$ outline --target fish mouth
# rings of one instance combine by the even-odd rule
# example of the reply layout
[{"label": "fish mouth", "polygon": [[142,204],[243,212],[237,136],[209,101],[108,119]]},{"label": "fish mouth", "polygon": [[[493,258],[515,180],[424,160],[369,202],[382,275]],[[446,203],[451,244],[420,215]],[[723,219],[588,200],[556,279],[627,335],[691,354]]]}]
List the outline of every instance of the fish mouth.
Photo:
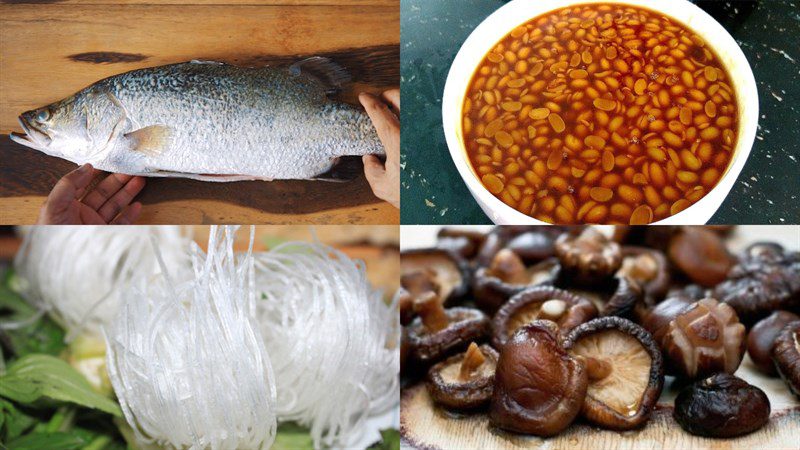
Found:
[{"label": "fish mouth", "polygon": [[13,132],[11,133],[10,137],[13,141],[32,148],[41,150],[42,149],[47,148],[52,140],[48,134],[43,131],[35,124],[28,120],[27,115],[30,113],[23,113],[18,117],[18,121],[23,130],[23,133]]}]

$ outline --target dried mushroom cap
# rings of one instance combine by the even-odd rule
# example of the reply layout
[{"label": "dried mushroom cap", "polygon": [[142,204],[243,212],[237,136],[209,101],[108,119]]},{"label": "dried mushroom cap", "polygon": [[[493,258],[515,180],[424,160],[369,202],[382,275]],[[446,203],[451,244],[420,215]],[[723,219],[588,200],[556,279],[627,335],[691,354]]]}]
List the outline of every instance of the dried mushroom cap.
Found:
[{"label": "dried mushroom cap", "polygon": [[559,343],[557,325],[548,321],[536,321],[518,330],[506,344],[501,353],[496,368],[494,391],[492,396],[489,417],[493,425],[509,431],[540,436],[552,436],[567,428],[580,411],[587,390],[587,375],[582,365],[567,354]]},{"label": "dried mushroom cap", "polygon": [[485,405],[490,400],[493,390],[495,370],[499,356],[495,350],[487,345],[478,346],[473,341],[466,352],[453,356],[432,366],[428,373],[428,380],[427,387],[434,402],[448,408],[457,409],[471,409]]},{"label": "dried mushroom cap", "polygon": [[492,343],[496,348],[501,349],[509,338],[520,328],[536,320],[549,320],[555,322],[558,326],[561,334],[566,334],[577,326],[597,316],[597,309],[589,300],[561,289],[549,286],[542,286],[527,289],[517,294],[501,307],[495,315],[492,321]]},{"label": "dried mushroom cap", "polygon": [[695,284],[691,284],[678,288],[672,288],[667,294],[666,299],[679,298],[688,303],[692,303],[708,297],[708,291],[704,288]]},{"label": "dried mushroom cap", "polygon": [[800,316],[787,311],[775,311],[771,315],[755,324],[748,334],[747,341],[747,351],[755,366],[763,373],[770,376],[776,376],[777,372],[773,361],[772,354],[775,340],[780,332],[785,326],[794,321],[800,320]]},{"label": "dried mushroom cap", "polygon": [[800,397],[800,321],[795,321],[785,326],[776,339],[773,348],[773,357],[777,371],[796,395]]},{"label": "dried mushroom cap", "polygon": [[676,398],[673,416],[683,429],[692,434],[707,437],[726,438],[744,435],[758,430],[768,422],[770,413],[770,405],[767,395],[760,389],[731,374],[720,373],[694,383],[683,389]]},{"label": "dried mushroom cap", "polygon": [[[467,291],[469,284],[467,263],[455,253],[444,249],[418,249],[401,252],[401,273],[403,278],[414,273],[417,280],[421,274],[427,277],[432,285],[438,286],[438,293],[443,301],[463,296]],[[402,285],[416,296],[419,292]]]},{"label": "dried mushroom cap", "polygon": [[771,242],[757,242],[748,246],[739,256],[740,264],[748,262],[753,263],[779,263],[784,261],[785,255],[785,251],[784,247],[777,243]]},{"label": "dried mushroom cap", "polygon": [[619,244],[610,240],[600,232],[593,228],[587,228],[578,236],[564,235],[560,236],[555,245],[556,253],[561,263],[563,269],[576,283],[589,284],[602,280],[610,276],[619,269],[622,259],[622,254]]},{"label": "dried mushroom cap", "polygon": [[623,258],[620,268],[617,272],[617,276],[623,276],[635,281],[641,286],[644,293],[645,302],[651,306],[662,300],[669,289],[670,281],[670,273],[666,258],[660,251],[643,247],[629,246],[623,246],[622,251]]},{"label": "dried mushroom cap", "polygon": [[397,292],[396,296],[397,298],[401,324],[406,325],[412,321],[415,314],[413,309],[414,297],[407,290],[402,287],[400,287]]},{"label": "dried mushroom cap", "polygon": [[776,310],[800,310],[800,259],[795,252],[787,252],[781,248],[781,254],[777,250],[778,246],[761,243],[748,248],[742,256],[740,263],[731,269],[728,279],[714,287],[714,297],[732,306],[737,312],[742,322],[749,325]]},{"label": "dried mushroom cap", "polygon": [[669,248],[668,253],[671,261],[679,269],[692,281],[703,286],[711,287],[724,280],[730,270],[734,265],[736,260],[728,251],[723,240],[718,233],[700,227],[683,227],[681,232],[675,234],[669,242]]},{"label": "dried mushroom cap", "polygon": [[401,335],[400,356],[400,367],[401,373],[405,372],[404,368],[410,352],[410,346],[408,342],[408,333],[406,328],[402,327]]},{"label": "dried mushroom cap", "polygon": [[467,259],[471,259],[475,256],[486,237],[484,233],[476,231],[454,228],[444,227],[439,232],[437,236],[437,247],[452,251]]},{"label": "dried mushroom cap", "polygon": [[538,230],[536,231],[526,232],[518,235],[508,241],[506,248],[512,251],[521,257],[526,263],[536,262],[555,256],[555,241],[558,236],[558,234]]},{"label": "dried mushroom cap", "polygon": [[437,273],[434,269],[428,268],[419,268],[418,270],[408,271],[401,275],[401,289],[405,290],[412,298],[428,292],[433,292],[438,295],[441,291],[441,287],[437,279]]},{"label": "dried mushroom cap", "polygon": [[661,353],[649,333],[639,326],[628,320],[617,317],[606,317],[595,319],[577,327],[565,338],[564,347],[571,356],[583,361],[590,381],[582,410],[584,417],[591,422],[605,428],[617,430],[629,430],[640,426],[646,422],[660,395],[664,379]]},{"label": "dried mushroom cap", "polygon": [[660,344],[669,329],[670,324],[676,317],[687,309],[695,302],[683,296],[674,296],[668,298],[657,305],[647,313],[641,322],[641,324],[646,330],[652,334],[656,343]]},{"label": "dried mushroom cap", "polygon": [[451,353],[462,350],[472,341],[479,341],[486,336],[489,326],[489,320],[487,316],[477,309],[458,307],[443,309],[440,302],[427,295],[426,298],[415,301],[415,308],[419,315],[408,327],[408,339],[411,355],[418,361],[424,363],[432,363],[440,360]]},{"label": "dried mushroom cap", "polygon": [[495,277],[509,284],[527,284],[530,280],[524,263],[518,255],[509,249],[502,249],[494,257],[490,266],[486,271],[486,275]]},{"label": "dried mushroom cap", "polygon": [[527,264],[534,263],[545,258],[553,256],[554,243],[561,234],[577,234],[584,228],[580,226],[529,226],[503,226],[495,227],[486,237],[475,259],[479,267],[488,266],[496,253],[504,248],[509,248],[518,253]]},{"label": "dried mushroom cap", "polygon": [[745,345],[745,328],[739,321],[735,311],[729,306],[714,299],[708,298],[694,303],[679,314],[671,321],[661,343],[667,362],[668,373],[680,377],[693,379],[706,377],[718,372],[734,373],[740,364],[743,356]]},{"label": "dried mushroom cap", "polygon": [[562,282],[557,283],[561,288],[588,299],[594,303],[601,317],[610,316],[616,316],[630,319],[634,316],[635,308],[643,301],[643,292],[641,286],[637,283],[625,277],[614,277],[601,282],[596,283],[591,286],[572,286],[566,285]]},{"label": "dried mushroom cap", "polygon": [[[529,267],[517,265],[522,263],[521,259],[513,252],[506,250],[501,250],[495,257],[491,267],[478,269],[474,276],[473,291],[477,304],[480,308],[488,313],[493,313],[507,301],[510,297],[531,286],[553,284],[560,274],[560,266],[556,258],[551,258]],[[508,268],[512,268],[510,277]]]}]

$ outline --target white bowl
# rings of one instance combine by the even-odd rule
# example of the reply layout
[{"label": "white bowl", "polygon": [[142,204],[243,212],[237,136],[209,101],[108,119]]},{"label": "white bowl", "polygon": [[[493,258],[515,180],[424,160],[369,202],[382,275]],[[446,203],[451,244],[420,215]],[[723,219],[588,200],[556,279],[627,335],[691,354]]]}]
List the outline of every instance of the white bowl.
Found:
[{"label": "white bowl", "polygon": [[486,18],[470,35],[460,49],[448,73],[442,101],[443,128],[451,156],[460,174],[476,201],[495,224],[546,224],[512,208],[490,193],[483,185],[469,162],[463,142],[461,124],[463,100],[471,78],[483,57],[505,36],[517,26],[545,13],[571,5],[593,3],[615,3],[642,7],[662,13],[685,25],[702,37],[721,59],[732,78],[738,105],[738,140],[729,166],[716,186],[700,200],[681,212],[657,222],[657,224],[705,224],[717,210],[735,183],[750,153],[755,136],[758,120],[758,95],[754,76],[748,61],[735,41],[719,23],[701,9],[687,0],[514,0],[505,5]]}]

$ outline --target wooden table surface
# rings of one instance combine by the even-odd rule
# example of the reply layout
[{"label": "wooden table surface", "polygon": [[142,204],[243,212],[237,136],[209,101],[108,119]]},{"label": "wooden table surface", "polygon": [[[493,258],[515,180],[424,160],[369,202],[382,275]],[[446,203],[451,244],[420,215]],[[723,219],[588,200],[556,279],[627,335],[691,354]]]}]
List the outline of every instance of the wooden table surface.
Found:
[{"label": "wooden table surface", "polygon": [[[378,92],[399,85],[399,0],[0,0],[0,201],[0,223],[22,224],[35,222],[39,207],[58,178],[75,167],[72,163],[47,156],[10,141],[8,133],[21,130],[16,119],[21,112],[55,102],[103,78],[134,69],[198,59],[250,66],[285,64],[310,55],[328,56],[350,71],[354,83],[340,98],[353,104],[358,91]],[[349,182],[295,181],[212,183],[178,179],[149,179],[139,199],[145,205],[138,223],[399,223],[399,211],[373,196],[364,177],[359,158],[346,161],[343,168],[356,176]]]}]

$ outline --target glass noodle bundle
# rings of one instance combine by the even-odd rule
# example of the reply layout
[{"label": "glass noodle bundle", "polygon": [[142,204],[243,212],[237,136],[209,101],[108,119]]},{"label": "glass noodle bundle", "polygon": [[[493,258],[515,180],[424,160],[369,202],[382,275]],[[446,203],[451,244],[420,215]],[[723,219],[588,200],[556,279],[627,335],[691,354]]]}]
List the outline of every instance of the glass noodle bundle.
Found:
[{"label": "glass noodle bundle", "polygon": [[268,252],[255,255],[257,286],[262,298],[258,302],[258,317],[275,372],[278,396],[277,409],[278,420],[293,420],[309,427],[315,446],[346,446],[361,436],[365,419],[396,404],[399,394],[399,319],[396,301],[387,305],[379,291],[373,289],[367,279],[363,262],[352,260],[340,251],[318,243],[292,243],[281,245]]},{"label": "glass noodle bundle", "polygon": [[68,331],[68,341],[85,331],[99,336],[101,325],[110,323],[119,309],[121,293],[134,277],[154,274],[160,271],[150,238],[155,240],[165,264],[177,275],[187,266],[186,249],[190,241],[181,228],[173,226],[134,226],[122,228],[102,226],[40,226],[23,228],[24,240],[15,260],[15,271],[19,275],[21,294],[44,313],[48,313]]},{"label": "glass noodle bundle", "polygon": [[140,280],[134,287],[125,291],[120,314],[106,333],[108,372],[127,422],[131,425],[140,444],[154,444],[166,448],[226,450],[270,448],[276,432],[275,400],[275,382],[263,338],[255,321],[255,293],[253,287],[252,230],[250,248],[246,254],[234,255],[234,228],[227,227],[223,230],[212,227],[206,255],[195,243],[191,246],[192,276],[185,282],[175,281],[165,266],[158,277]]}]

